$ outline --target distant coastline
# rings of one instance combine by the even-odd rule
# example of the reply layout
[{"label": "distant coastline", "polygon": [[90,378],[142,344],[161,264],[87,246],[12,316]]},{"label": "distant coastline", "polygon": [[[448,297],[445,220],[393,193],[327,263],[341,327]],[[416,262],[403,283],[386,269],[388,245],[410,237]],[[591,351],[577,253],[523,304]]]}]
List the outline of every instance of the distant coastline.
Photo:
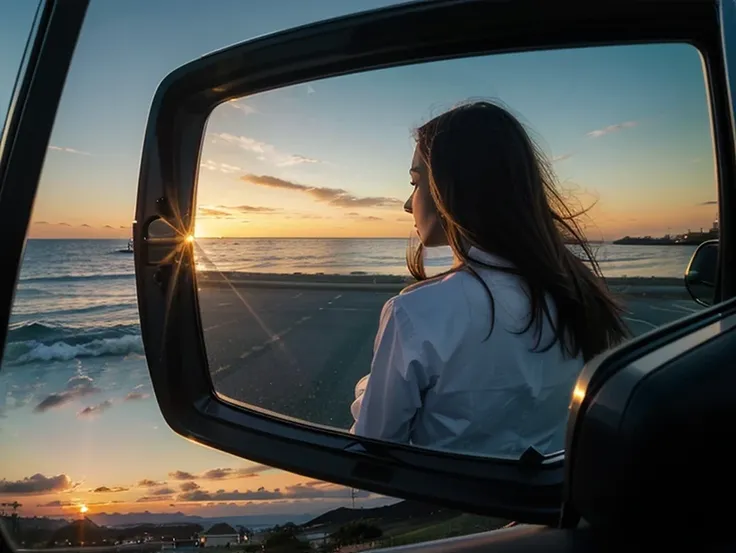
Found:
[{"label": "distant coastline", "polygon": [[650,236],[636,237],[626,236],[612,242],[615,245],[641,245],[664,246],[676,245],[685,246],[696,246],[705,241],[719,238],[719,221],[715,220],[711,228],[705,232],[702,228],[694,232],[688,229],[687,233],[676,235],[672,235],[668,234],[661,237],[654,237]]}]

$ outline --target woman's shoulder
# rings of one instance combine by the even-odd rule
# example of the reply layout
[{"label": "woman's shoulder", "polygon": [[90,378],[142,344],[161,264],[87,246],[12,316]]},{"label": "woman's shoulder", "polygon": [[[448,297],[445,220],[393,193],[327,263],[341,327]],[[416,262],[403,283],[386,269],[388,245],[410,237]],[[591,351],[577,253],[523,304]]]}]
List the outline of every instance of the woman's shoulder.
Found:
[{"label": "woman's shoulder", "polygon": [[472,302],[477,294],[482,294],[482,285],[466,270],[458,269],[421,281],[412,284],[403,289],[398,296],[392,297],[392,305],[409,313],[424,316],[433,315],[440,311],[444,313],[458,309],[465,311],[468,306],[467,300]]}]

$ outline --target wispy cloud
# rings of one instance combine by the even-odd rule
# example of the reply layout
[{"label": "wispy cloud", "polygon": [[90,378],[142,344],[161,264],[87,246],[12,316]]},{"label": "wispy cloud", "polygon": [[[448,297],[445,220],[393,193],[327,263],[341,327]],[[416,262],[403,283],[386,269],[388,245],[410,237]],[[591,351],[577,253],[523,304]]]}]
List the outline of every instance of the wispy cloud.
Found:
[{"label": "wispy cloud", "polygon": [[369,215],[365,215],[355,212],[351,212],[346,214],[345,216],[353,219],[357,219],[365,221],[379,221],[384,220],[380,217]]},{"label": "wispy cloud", "polygon": [[48,148],[49,150],[62,152],[80,155],[88,156],[92,155],[88,152],[82,151],[71,148],[65,147],[61,147],[50,145]]},{"label": "wispy cloud", "polygon": [[233,211],[243,213],[275,213],[283,211],[279,208],[275,208],[259,206],[242,205],[238,206],[232,206],[220,205],[216,207],[220,209]]},{"label": "wispy cloud", "polygon": [[199,218],[216,219],[231,219],[235,218],[233,214],[227,211],[221,209],[217,209],[203,206],[197,208],[197,215]]},{"label": "wispy cloud", "polygon": [[587,133],[586,132],[586,136],[590,138],[597,138],[628,128],[632,128],[637,126],[639,122],[633,121],[626,121],[618,124],[610,125],[601,129],[594,130]]},{"label": "wispy cloud", "polygon": [[200,474],[194,474],[189,472],[177,470],[169,473],[169,477],[174,480],[182,481],[199,480],[222,480],[242,478],[254,477],[265,471],[271,470],[271,467],[260,464],[248,467],[236,468],[217,468],[208,470]]},{"label": "wispy cloud", "polygon": [[129,488],[118,486],[110,487],[106,486],[102,486],[91,490],[95,493],[118,493],[128,491]]},{"label": "wispy cloud", "polygon": [[718,205],[718,201],[716,200],[709,200],[711,201],[707,201],[697,204],[701,206],[714,205]]},{"label": "wispy cloud", "polygon": [[564,154],[555,156],[554,155],[551,159],[552,162],[558,162],[566,160],[573,156],[572,152]]},{"label": "wispy cloud", "polygon": [[352,194],[343,189],[324,187],[315,187],[294,182],[267,175],[260,175],[248,174],[241,177],[244,182],[255,185],[293,191],[308,194],[316,201],[338,207],[351,208],[382,207],[395,207],[403,203],[400,199],[384,197],[359,197]]},{"label": "wispy cloud", "polygon": [[200,167],[213,171],[218,171],[226,174],[230,174],[242,172],[242,170],[240,167],[224,163],[219,163],[214,161],[209,158],[200,164]]},{"label": "wispy cloud", "polygon": [[166,484],[166,482],[162,482],[149,479],[145,479],[138,481],[137,486],[140,487],[150,488],[162,486]]},{"label": "wispy cloud", "polygon": [[106,400],[96,405],[86,407],[78,413],[78,417],[84,418],[85,417],[92,417],[98,415],[112,407],[112,401]]},{"label": "wispy cloud", "polygon": [[289,155],[286,159],[279,163],[279,165],[284,166],[288,166],[304,164],[313,164],[320,163],[320,161],[316,159],[296,154],[294,155]]},{"label": "wispy cloud", "polygon": [[60,407],[77,399],[93,394],[101,392],[101,389],[94,386],[92,378],[85,376],[75,376],[68,381],[66,389],[55,393],[50,394],[45,398],[34,408],[34,412],[41,413],[48,411],[50,409]]},{"label": "wispy cloud", "polygon": [[150,397],[150,394],[140,392],[136,391],[132,391],[126,395],[123,401],[133,401],[146,399]]},{"label": "wispy cloud", "polygon": [[[305,164],[311,164],[322,163],[317,159],[298,154],[288,154],[280,151],[273,145],[242,135],[235,135],[228,133],[216,133],[211,136],[214,143],[222,142],[236,146],[246,151],[256,154],[258,159],[262,161],[266,161],[281,166],[291,166]],[[206,160],[207,168],[220,171],[223,164],[219,164],[211,160]]]},{"label": "wispy cloud", "polygon": [[[265,501],[284,500],[340,498],[350,497],[351,493],[350,488],[345,487],[325,482],[310,481],[310,482],[269,490],[263,487],[253,490],[240,491],[236,489],[231,491],[227,491],[223,489],[213,492],[205,491],[201,489],[182,493],[177,496],[177,501],[188,502],[233,501]],[[371,496],[370,492],[362,490],[355,490],[355,498],[365,498]]]},{"label": "wispy cloud", "polygon": [[253,107],[247,104],[243,103],[243,101],[238,99],[230,100],[226,105],[241,112],[247,115],[254,114],[252,113],[257,113],[257,110]]}]

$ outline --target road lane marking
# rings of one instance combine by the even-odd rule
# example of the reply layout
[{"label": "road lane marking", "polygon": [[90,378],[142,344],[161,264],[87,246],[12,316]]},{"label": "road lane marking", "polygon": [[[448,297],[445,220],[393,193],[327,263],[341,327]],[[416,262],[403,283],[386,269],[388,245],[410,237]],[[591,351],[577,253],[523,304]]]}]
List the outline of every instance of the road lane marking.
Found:
[{"label": "road lane marking", "polygon": [[228,320],[230,321],[221,322],[210,326],[203,329],[203,332],[207,332],[233,323],[237,321],[235,320]]},{"label": "road lane marking", "polygon": [[623,319],[627,320],[627,321],[639,323],[647,325],[655,329],[659,327],[659,326],[645,320],[633,318],[631,317],[623,317]]},{"label": "road lane marking", "polygon": [[678,310],[661,307],[651,305],[648,307],[652,310],[664,312],[675,313],[680,315],[682,314],[682,310]]}]

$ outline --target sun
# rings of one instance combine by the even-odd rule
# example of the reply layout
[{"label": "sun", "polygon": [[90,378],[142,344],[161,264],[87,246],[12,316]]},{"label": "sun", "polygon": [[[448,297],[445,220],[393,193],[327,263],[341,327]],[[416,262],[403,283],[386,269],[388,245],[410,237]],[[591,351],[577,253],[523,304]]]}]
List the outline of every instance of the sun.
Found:
[{"label": "sun", "polygon": [[88,512],[89,510],[89,508],[85,505],[83,504],[79,506],[79,509],[80,513],[84,514]]}]

